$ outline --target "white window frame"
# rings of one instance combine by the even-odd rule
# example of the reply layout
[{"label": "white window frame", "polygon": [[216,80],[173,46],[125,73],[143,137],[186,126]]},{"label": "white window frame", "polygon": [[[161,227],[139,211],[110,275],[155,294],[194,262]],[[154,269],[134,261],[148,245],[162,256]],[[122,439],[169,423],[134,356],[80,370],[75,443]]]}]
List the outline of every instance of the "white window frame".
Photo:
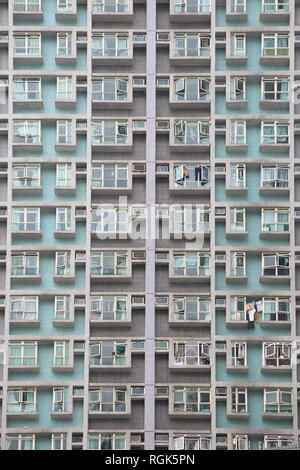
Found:
[{"label": "white window frame", "polygon": [[[231,208],[230,211],[230,232],[241,233],[246,231],[246,209],[244,208]],[[238,221],[238,217],[241,213],[243,216],[243,220],[242,222]],[[237,230],[238,226],[242,228],[242,230]]]},{"label": "white window frame", "polygon": [[[290,228],[290,209],[286,208],[262,208],[261,213],[261,231],[264,232],[276,232],[280,233],[289,232]],[[272,222],[265,222],[265,215],[271,213],[274,217],[274,221]],[[283,214],[288,216],[288,218],[287,222],[281,222],[279,219],[280,214]],[[269,226],[274,226],[274,230],[264,230],[268,227],[273,228]],[[280,226],[284,226],[284,230],[278,230],[279,225]]]},{"label": "white window frame", "polygon": [[[40,231],[40,208],[30,207],[13,207],[12,210],[12,231],[22,232],[33,231]],[[14,216],[18,214],[23,214],[23,222],[15,222],[14,220]],[[27,220],[34,215],[35,217],[35,221],[33,222]],[[28,227],[31,225],[35,225],[34,229]],[[22,227],[23,225],[23,228],[19,228]]]},{"label": "white window frame", "polygon": [[[20,120],[16,119],[13,121],[14,127],[14,131],[13,142],[18,143],[31,145],[32,144],[41,144],[41,120],[34,120],[30,119]],[[37,134],[29,134],[28,129],[33,126],[35,126],[37,130]],[[20,143],[17,139],[19,138],[23,139]],[[17,134],[16,130],[19,126],[19,132]],[[21,128],[20,126],[22,126],[22,130]],[[34,140],[29,140],[32,139]]]},{"label": "white window frame", "polygon": [[111,7],[112,5],[112,1],[110,0],[108,6],[107,4],[107,0],[93,0],[92,7],[93,14],[94,13],[125,13],[123,14],[129,13],[129,1],[131,0],[114,0],[114,11],[110,10],[111,9],[106,10],[107,7]]},{"label": "white window frame", "polygon": [[71,251],[57,251],[55,255],[55,275],[58,276],[70,276],[71,274]]},{"label": "white window frame", "polygon": [[[194,144],[198,145],[203,144],[210,144],[210,121],[188,120],[175,120],[174,125],[174,136],[175,144],[184,145],[189,145]],[[187,128],[192,126],[196,131],[191,142],[190,137],[188,135]]]},{"label": "white window frame", "polygon": [[91,221],[91,232],[102,233],[129,234],[129,223],[128,208],[120,206],[114,207],[112,206],[108,207],[104,207],[98,206],[92,208]]},{"label": "white window frame", "polygon": [[[24,12],[33,13],[40,12],[41,10],[41,0],[13,0],[13,8],[14,12],[19,13]],[[22,7],[20,8],[16,8],[17,6]]]},{"label": "white window frame", "polygon": [[[195,33],[191,32],[187,33],[181,32],[174,32],[174,44],[173,55],[176,57],[194,57],[192,58],[199,57],[210,57],[211,53],[211,35],[207,33],[199,33],[195,32]],[[197,55],[192,55],[188,54],[189,49],[188,48],[188,41],[190,37],[197,38]],[[176,48],[176,39],[181,39],[184,43],[184,48]],[[178,52],[182,50],[182,53]]]},{"label": "white window frame", "polygon": [[[35,434],[7,434],[6,437],[6,450],[12,450],[8,448],[8,440],[12,440],[17,441],[17,449],[15,450],[21,450],[19,451],[26,450],[35,450]],[[26,441],[30,441],[31,447],[30,449],[25,449],[26,445]]]},{"label": "white window frame", "polygon": [[[123,164],[119,163],[113,164],[106,163],[108,164],[102,163],[104,164],[92,164],[92,188],[114,188],[118,189],[119,188],[124,189],[128,187],[129,183],[129,177],[128,175],[129,171],[128,164]],[[115,175],[109,179],[105,177],[105,173],[108,169]],[[106,186],[104,181],[113,181],[115,185],[111,186]],[[122,177],[121,179],[119,171],[126,173],[126,178]],[[95,177],[95,172],[101,172],[101,177]],[[126,185],[124,187],[121,183],[126,181]],[[120,182],[120,186],[118,185]]]},{"label": "white window frame", "polygon": [[[247,298],[243,296],[232,296],[231,299],[231,321],[246,321],[246,314]],[[243,308],[238,308],[239,303],[243,304]]]},{"label": "white window frame", "polygon": [[[289,77],[280,77],[274,76],[276,77],[262,77],[261,80],[261,99],[263,100],[282,101],[287,101],[289,100],[289,96],[290,82]],[[271,90],[265,90],[265,85],[268,83],[272,83],[275,89]],[[282,91],[279,85],[285,83],[287,83],[287,90]],[[282,94],[286,94],[288,96],[284,99],[280,98],[281,93]],[[271,93],[275,96],[272,98],[268,97]]]},{"label": "white window frame", "polygon": [[[232,409],[232,413],[237,414],[243,414],[248,412],[248,392],[247,388],[241,387],[232,387],[231,389]],[[240,395],[244,396],[245,401],[240,401]],[[245,408],[245,410],[241,411],[241,409]]]},{"label": "white window frame", "polygon": [[187,13],[191,14],[200,13],[210,13],[211,11],[211,0],[198,0],[196,5],[195,6],[195,1],[191,2],[191,6],[190,4],[190,0],[170,0],[173,2],[174,6],[174,13],[176,14]]},{"label": "white window frame", "polygon": [[189,451],[204,450],[211,450],[211,436],[207,435],[187,434],[183,435],[177,434],[173,434],[173,450],[185,450]]},{"label": "white window frame", "polygon": [[73,0],[57,0],[57,12],[72,12],[73,10]]},{"label": "white window frame", "polygon": [[[71,187],[72,183],[72,164],[70,163],[57,163],[56,166],[56,187],[64,188],[68,188]],[[60,171],[63,171],[65,175],[62,177],[59,176]]]},{"label": "white window frame", "polygon": [[[290,321],[291,315],[291,299],[288,297],[262,297],[262,321]],[[266,311],[266,306],[268,302],[273,302],[275,307],[273,312]],[[287,303],[287,309],[285,310],[280,309],[280,303]],[[272,317],[274,318],[275,315],[275,320],[270,318]],[[283,317],[287,317],[284,320]]]},{"label": "white window frame", "polygon": [[[176,102],[189,101],[207,101],[210,99],[211,79],[208,77],[194,77],[196,76],[179,77],[175,76],[174,79],[174,90],[173,88],[174,99]],[[197,80],[198,83],[197,88],[197,96],[191,100],[187,95],[188,93],[187,89],[189,80]],[[179,99],[180,96],[184,99]],[[206,88],[204,84],[208,85]]]},{"label": "white window frame", "polygon": [[[70,354],[69,347],[70,349],[70,344],[69,340],[65,340],[61,341],[62,340],[55,340],[53,344],[54,357],[53,362],[54,366],[68,366],[70,361]],[[58,354],[59,347],[60,348],[62,348],[62,354]]]},{"label": "white window frame", "polygon": [[[261,55],[264,57],[288,57],[290,54],[290,34],[288,33],[262,33],[261,42]],[[270,39],[274,40],[274,47],[264,47],[264,41]],[[278,45],[280,39],[287,39],[288,41],[288,45],[287,47],[283,47]],[[281,54],[283,53],[278,54],[281,50],[281,52],[285,51],[288,53]],[[270,52],[274,51],[274,53],[269,54],[268,51]]]},{"label": "white window frame", "polygon": [[[293,406],[292,393],[291,389],[271,388],[265,388],[264,391],[264,412],[267,413],[279,413],[284,415],[287,413],[284,413],[281,409],[281,407],[291,407],[291,410],[287,412],[292,414]],[[276,394],[276,398],[275,401],[267,403],[267,396],[272,394]],[[278,407],[276,411],[268,411],[267,408],[268,404],[274,407]],[[283,397],[284,393],[290,395],[291,399],[290,401],[285,401]]]},{"label": "white window frame", "polygon": [[[51,450],[57,451],[58,450],[67,450],[67,433],[52,433],[51,438]],[[58,447],[55,443],[56,441],[59,445]]]},{"label": "white window frame", "polygon": [[69,406],[69,387],[53,387],[52,413],[63,413],[68,412]]},{"label": "white window frame", "polygon": [[[38,163],[37,165],[33,164],[14,164],[12,168],[12,170],[13,188],[32,187],[39,187],[41,183],[41,167]],[[23,171],[23,176],[15,176],[14,174],[16,170]],[[37,177],[33,177],[30,173],[33,169],[38,172],[37,173]],[[16,181],[20,182],[24,182],[24,184],[15,184]],[[30,183],[34,183],[37,182],[37,184],[27,184]]]},{"label": "white window frame", "polygon": [[263,366],[273,366],[277,367],[286,366],[291,366],[292,343],[284,342],[264,342],[263,345]]},{"label": "white window frame", "polygon": [[230,99],[236,101],[241,100],[245,100],[246,98],[246,78],[244,77],[231,77],[230,80]]},{"label": "white window frame", "polygon": [[[92,80],[92,88],[93,86],[92,95],[92,101],[99,101],[103,102],[110,101],[118,101],[122,102],[124,101],[128,101],[129,93],[129,79],[126,77],[99,77],[101,78],[96,78]],[[106,94],[112,94],[112,92],[106,92],[105,89],[106,81],[109,80],[114,81],[114,87],[113,98],[109,97],[107,100]],[[101,85],[101,90],[97,91],[94,90],[94,85],[96,84]]]},{"label": "white window frame", "polygon": [[[15,76],[13,80],[14,89],[13,94],[13,99],[17,101],[34,101],[41,100],[41,77],[23,77]],[[18,83],[22,83],[24,86],[24,91],[17,91],[14,86]],[[31,86],[30,84],[38,84],[38,89],[39,90],[35,91],[30,90]],[[16,98],[16,94],[22,94],[25,95],[21,98]],[[29,95],[33,93],[37,95],[37,96],[33,98]]]},{"label": "white window frame", "polygon": [[[16,366],[19,367],[34,367],[38,366],[38,341],[28,341],[10,341],[8,346],[9,366],[12,367]],[[11,348],[20,347],[20,356],[11,356]],[[30,356],[26,354],[25,356],[25,351],[27,347],[30,348],[34,348],[34,355]],[[10,359],[18,360],[20,364],[12,364]],[[25,362],[29,361],[30,364]],[[30,362],[33,360],[33,363]]]},{"label": "white window frame", "polygon": [[[174,341],[173,348],[173,362],[174,366],[187,366],[185,367],[194,366],[209,366],[211,362],[211,358],[210,353],[211,344],[204,341],[178,340]],[[192,354],[188,354],[188,349],[191,348]]]},{"label": "white window frame", "polygon": [[57,120],[56,123],[56,143],[59,144],[71,144],[72,142],[72,122],[71,118],[66,120]]},{"label": "white window frame", "polygon": [[[206,188],[210,186],[210,166],[202,164],[185,164],[179,165],[175,164],[173,169],[174,173],[174,188],[189,188],[193,189],[198,188]],[[195,171],[198,166],[201,172],[201,178],[193,180],[190,178],[191,174],[191,171]],[[189,173],[189,176],[184,175],[187,169]]]},{"label": "white window frame", "polygon": [[[291,435],[265,435],[264,438],[264,449],[273,449],[279,447],[288,447],[293,445],[294,443],[294,437]],[[271,444],[273,444],[274,442],[275,446]]]},{"label": "white window frame", "polygon": [[[230,255],[230,275],[233,276],[246,276],[246,253],[244,252],[231,252]],[[243,265],[239,264],[238,260],[242,260],[242,264]]]},{"label": "white window frame", "polygon": [[[92,121],[92,144],[97,145],[113,145],[128,144],[129,130],[129,120],[117,120],[107,119],[105,120],[96,120]],[[106,128],[106,123],[110,123],[109,122],[114,124],[110,126],[114,128],[114,135],[107,134],[107,130],[111,130],[108,128]]]},{"label": "white window frame", "polygon": [[[286,188],[290,187],[289,186],[289,178],[290,174],[289,167],[288,165],[278,164],[274,164],[272,165],[262,165],[261,168],[261,187]],[[274,178],[272,179],[265,179],[264,176],[265,171],[269,171],[272,170],[274,173]],[[282,179],[284,178],[280,177],[280,172],[286,172],[287,176],[287,179]]]},{"label": "white window frame", "polygon": [[[35,276],[39,275],[40,272],[39,267],[39,252],[23,252],[19,253],[13,253],[11,257],[13,261],[14,258],[18,258],[22,257],[22,264],[16,265],[14,266],[12,261],[12,270],[13,271],[13,269],[18,269],[18,270],[22,269],[23,272],[19,274],[13,274],[13,272],[12,273],[13,276]],[[34,266],[27,266],[26,262],[26,258],[28,257],[34,257],[36,260],[36,265]],[[35,274],[29,273],[31,274],[26,274],[27,269],[31,270],[34,269],[36,270]]]},{"label": "white window frame", "polygon": [[[102,295],[91,295],[90,316],[91,320],[104,321],[102,322],[109,321],[126,321],[129,316],[129,302],[127,296],[121,296],[111,295],[113,296],[107,295],[108,296]],[[113,318],[103,318],[104,306],[104,302],[109,302],[113,303],[113,309],[112,314]],[[118,302],[126,302],[125,309],[118,309]],[[96,308],[93,306],[98,303],[100,307]],[[123,318],[116,318],[120,316]]]},{"label": "white window frame", "polygon": [[243,145],[247,144],[247,126],[246,121],[242,120],[231,120],[231,124],[230,128],[231,132],[231,139],[230,144],[233,145]]},{"label": "white window frame", "polygon": [[[129,33],[124,32],[118,33],[106,32],[108,33],[98,33],[92,35],[92,57],[101,57],[105,58],[109,57],[122,58],[129,56],[129,50],[130,42]],[[105,49],[105,38],[108,36],[114,37],[115,47],[110,49]],[[123,41],[126,40],[126,47],[119,47],[119,41]],[[99,46],[95,47],[95,40],[100,41],[101,39],[101,47]],[[112,54],[112,50],[114,53]]]},{"label": "white window frame", "polygon": [[[39,319],[39,296],[17,296],[15,295],[10,297],[10,321],[35,321]],[[31,308],[27,309],[27,304],[31,305],[35,303],[35,312]],[[13,307],[15,303],[18,308]]]},{"label": "white window frame", "polygon": [[[210,321],[211,317],[211,302],[210,298],[194,296],[176,296],[173,298],[172,311],[172,320],[180,322],[183,321],[200,321],[202,320],[206,321]],[[196,319],[191,320],[191,318],[188,318],[187,305],[189,302],[196,303],[196,308],[197,310],[196,315]],[[208,304],[208,309],[202,309],[201,306],[203,304]],[[182,315],[184,318],[178,318],[178,315]]]},{"label": "white window frame", "polygon": [[[246,47],[247,49],[246,40],[246,34],[244,33],[231,33],[230,40],[230,56],[233,57],[246,57]],[[239,46],[239,41],[243,42],[241,46]]]},{"label": "white window frame", "polygon": [[[122,450],[126,450],[126,433],[117,432],[111,433],[104,433],[90,432],[88,435],[88,446],[89,450]],[[107,440],[108,438],[109,435],[112,443],[111,447],[103,447],[103,449],[102,448],[103,440],[103,434]],[[91,448],[90,446],[90,442],[91,440],[95,441],[96,439],[98,442],[98,447],[96,448]],[[119,444],[117,445],[118,440],[119,441],[123,441],[124,443],[124,448],[121,448]]]},{"label": "white window frame", "polygon": [[[211,256],[209,252],[174,252],[173,257],[173,272],[175,277],[178,276],[210,276],[211,272]],[[195,274],[187,274],[187,271],[190,266],[187,263],[189,256],[196,257],[197,261],[197,266],[192,266],[192,269],[198,272]],[[184,264],[176,266],[176,258],[182,258]],[[201,263],[201,258],[208,259],[209,263],[208,265]],[[176,268],[180,268],[183,274],[175,274]]]},{"label": "white window frame", "polygon": [[[128,405],[127,402],[128,395],[128,391],[126,386],[103,386],[96,388],[89,391],[89,414],[113,413],[123,414],[126,413]],[[103,402],[103,393],[109,388],[108,392],[112,393],[113,399],[111,402]],[[112,405],[112,410],[106,411],[108,410],[103,410],[103,406],[105,403]],[[118,396],[120,396],[120,393],[124,394],[124,400],[117,399]],[[125,408],[123,411],[118,410],[118,404]],[[95,399],[91,400],[91,394],[95,395]],[[97,410],[92,410],[91,408],[96,405]]]},{"label": "white window frame", "polygon": [[[97,264],[91,264],[91,273],[95,269],[100,272],[97,274],[92,273],[92,275],[111,276],[127,276],[129,269],[129,264],[128,253],[125,251],[102,251],[98,252],[92,252],[91,257],[92,262],[94,258],[97,260]],[[103,274],[104,260],[106,258],[105,254],[110,255],[106,257],[113,258],[113,262],[114,262],[113,266],[109,266],[109,269],[114,271],[108,274]],[[125,265],[118,264],[118,258],[121,257],[125,259]],[[121,275],[118,271],[119,268],[122,271],[126,270]]]},{"label": "white window frame", "polygon": [[71,207],[57,207],[56,210],[56,230],[58,231],[62,231],[67,232],[71,231],[72,224],[71,222],[72,212]]},{"label": "white window frame", "polygon": [[55,302],[54,319],[57,321],[66,321],[70,319],[70,302],[71,300],[69,295],[56,295],[55,298]]},{"label": "white window frame", "polygon": [[235,341],[231,343],[231,350],[232,366],[236,367],[243,366],[247,366],[247,343],[245,342]]},{"label": "white window frame", "polygon": [[59,32],[61,33],[57,33],[57,57],[68,57],[72,56],[72,32]]},{"label": "white window frame", "polygon": [[231,2],[231,12],[234,13],[246,13],[247,9],[247,0],[230,0]]},{"label": "white window frame", "polygon": [[[276,12],[280,13],[285,12],[289,12],[290,10],[290,1],[288,0],[275,0],[266,2],[265,0],[262,0],[262,11],[265,12]],[[284,5],[287,5],[287,8],[284,8]],[[280,7],[283,6],[283,8]]]},{"label": "white window frame", "polygon": [[248,435],[238,435],[234,434],[233,436],[232,434],[232,446],[233,450],[250,450],[250,443],[248,439]]},{"label": "white window frame", "polygon": [[246,165],[244,164],[230,164],[230,187],[233,188],[246,188]]},{"label": "white window frame", "polygon": [[[7,392],[7,411],[10,413],[15,413],[17,414],[21,413],[26,415],[26,413],[32,413],[36,412],[37,399],[37,391],[35,387],[25,387],[23,388],[9,388]],[[12,393],[19,397],[16,401],[12,402],[9,401],[9,394],[10,394]],[[9,405],[14,403],[14,407],[18,405],[19,405],[20,409],[19,410],[11,411],[9,409]],[[33,401],[28,401],[26,400],[26,396],[29,392],[33,394]],[[27,405],[32,408],[28,411],[24,410],[24,406],[26,408]]]},{"label": "white window frame", "polygon": [[61,101],[72,100],[73,95],[72,88],[73,90],[72,81],[72,77],[70,76],[58,76],[57,78],[56,99]]},{"label": "white window frame", "polygon": [[[35,57],[40,56],[42,52],[41,49],[41,33],[15,33],[13,37],[14,39],[14,57]],[[15,41],[16,39],[20,39],[24,40],[24,47],[16,46]],[[38,46],[32,47],[29,43],[31,39],[37,39],[38,41]],[[24,53],[17,53],[17,49],[24,49]],[[34,49],[37,53],[32,53]]]},{"label": "white window frame", "polygon": [[[290,253],[276,253],[272,252],[274,253],[262,253],[262,275],[265,276],[289,276],[290,274],[291,264]],[[274,265],[270,266],[265,265],[266,256],[267,257],[273,257],[274,259]],[[289,260],[289,264],[288,266],[280,265],[280,258],[284,257],[282,258],[288,258]],[[274,274],[265,274],[265,270],[268,270],[272,269],[275,271]],[[286,272],[286,274],[285,274],[281,273]],[[280,273],[279,272],[279,271],[283,271]]]},{"label": "white window frame", "polygon": [[[290,123],[286,121],[262,121],[261,124],[261,144],[283,144],[288,145],[290,141]],[[287,133],[283,134],[279,134],[278,131],[280,127],[287,127]],[[273,134],[265,134],[265,128],[269,128],[267,127],[272,127],[273,129]],[[285,141],[283,142],[281,141],[284,137]]]},{"label": "white window frame", "polygon": [[[110,367],[119,367],[126,366],[127,361],[129,352],[128,349],[128,344],[126,340],[118,340],[110,339],[112,340],[90,341],[90,347],[89,362],[90,366],[95,366],[104,367],[108,365]],[[107,343],[112,343],[112,352],[111,356],[104,356],[104,348]],[[125,353],[120,355],[116,353],[119,345],[125,348]],[[105,359],[112,359],[112,364],[105,364]],[[118,361],[122,358],[123,360]]]},{"label": "white window frame", "polygon": [[[203,405],[206,413],[210,412],[211,404],[211,392],[210,387],[186,386],[173,386],[173,413],[199,413],[203,412]],[[196,405],[197,409],[193,411],[187,401],[187,396],[189,392],[197,393],[197,403],[192,402],[191,405]],[[175,401],[175,393],[182,393],[182,400]],[[209,401],[202,400],[202,394],[209,394]],[[176,404],[180,406],[180,410],[176,410]],[[206,408],[210,409],[206,411]]]},{"label": "white window frame", "polygon": [[173,211],[174,233],[209,233],[210,229],[210,210],[194,207],[185,207],[175,207]]}]

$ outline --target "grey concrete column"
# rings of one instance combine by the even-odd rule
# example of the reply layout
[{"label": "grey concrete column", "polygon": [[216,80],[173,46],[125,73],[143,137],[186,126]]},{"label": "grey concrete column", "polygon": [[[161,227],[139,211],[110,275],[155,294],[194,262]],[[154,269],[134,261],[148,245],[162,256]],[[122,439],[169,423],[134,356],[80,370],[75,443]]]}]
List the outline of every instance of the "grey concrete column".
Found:
[{"label": "grey concrete column", "polygon": [[[146,268],[145,285],[146,298],[145,321],[145,413],[144,418],[145,440],[145,450],[154,450],[155,410],[155,240],[151,239],[151,225],[153,224],[148,223],[148,227],[146,243]],[[147,125],[146,148],[146,166],[147,170],[146,179],[146,202],[148,214],[148,221],[156,200],[155,193],[156,124],[156,88],[155,84],[156,76],[156,0],[147,0],[147,48],[146,71],[147,88],[146,95],[146,111]]]}]

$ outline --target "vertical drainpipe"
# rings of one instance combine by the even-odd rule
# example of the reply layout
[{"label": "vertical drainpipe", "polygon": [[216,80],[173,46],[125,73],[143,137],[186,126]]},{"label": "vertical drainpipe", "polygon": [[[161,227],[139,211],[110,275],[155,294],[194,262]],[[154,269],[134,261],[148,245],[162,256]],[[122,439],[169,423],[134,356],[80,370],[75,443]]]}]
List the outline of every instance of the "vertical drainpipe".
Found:
[{"label": "vertical drainpipe", "polygon": [[[147,235],[145,243],[146,249],[145,290],[146,297],[145,320],[145,404],[144,419],[145,441],[145,450],[154,450],[155,412],[155,240],[151,233],[151,224],[147,223]],[[148,221],[155,204],[155,180],[156,136],[156,88],[155,84],[156,76],[156,0],[147,0],[146,4],[147,8],[147,38],[146,61],[146,115],[147,123],[146,146],[146,201]]]}]

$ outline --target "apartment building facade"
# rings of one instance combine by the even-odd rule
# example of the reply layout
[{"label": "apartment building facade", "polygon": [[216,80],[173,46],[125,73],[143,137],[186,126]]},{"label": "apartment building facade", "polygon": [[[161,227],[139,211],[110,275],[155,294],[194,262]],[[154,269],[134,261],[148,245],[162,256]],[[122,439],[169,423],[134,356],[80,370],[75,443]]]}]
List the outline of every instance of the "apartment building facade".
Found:
[{"label": "apartment building facade", "polygon": [[[0,0],[0,423],[1,449],[35,450],[136,450],[166,450],[265,449],[299,445],[299,425],[297,344],[300,334],[300,108],[297,84],[300,78],[300,6],[299,0],[16,0]],[[256,322],[248,326],[248,304],[256,305]],[[137,236],[143,228],[146,236]]]}]

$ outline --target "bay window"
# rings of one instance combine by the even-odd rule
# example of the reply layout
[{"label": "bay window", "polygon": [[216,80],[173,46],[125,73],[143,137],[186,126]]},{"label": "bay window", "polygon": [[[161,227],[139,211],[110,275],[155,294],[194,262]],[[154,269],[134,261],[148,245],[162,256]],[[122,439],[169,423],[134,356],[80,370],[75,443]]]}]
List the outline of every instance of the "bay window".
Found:
[{"label": "bay window", "polygon": [[67,433],[53,433],[51,437],[51,450],[67,450]]},{"label": "bay window", "polygon": [[40,231],[40,208],[28,208],[30,207],[22,208],[16,207],[12,209],[12,231],[22,232],[31,231]]},{"label": "bay window", "polygon": [[60,163],[56,165],[56,186],[62,188],[66,188],[71,186],[72,180],[72,167],[70,163]]},{"label": "bay window", "polygon": [[92,164],[92,188],[128,188],[128,164]]},{"label": "bay window", "polygon": [[14,120],[13,124],[14,128],[13,142],[19,144],[41,144],[41,120]]},{"label": "bay window", "polygon": [[248,0],[231,0],[231,12],[234,13],[245,13],[246,11],[246,1]]},{"label": "bay window", "polygon": [[18,367],[25,367],[27,366],[34,367],[38,365],[38,345],[37,341],[10,341],[8,347],[9,353],[8,351],[9,359],[9,366]]},{"label": "bay window", "polygon": [[210,123],[203,121],[196,121],[186,120],[188,121],[180,120],[175,120],[174,126],[175,144],[210,144]]},{"label": "bay window", "polygon": [[290,217],[290,213],[289,209],[281,209],[277,208],[273,209],[266,209],[262,208],[262,231],[267,232],[288,232],[290,228],[289,223]]},{"label": "bay window", "polygon": [[174,366],[205,366],[210,365],[210,344],[205,342],[193,341],[174,341],[173,362]]},{"label": "bay window", "polygon": [[57,12],[72,12],[73,6],[73,0],[57,0]]},{"label": "bay window", "polygon": [[230,211],[230,231],[233,232],[245,232],[246,230],[246,213],[245,208],[240,208],[242,209],[236,208],[231,208]]},{"label": "bay window", "polygon": [[262,11],[265,12],[288,12],[290,8],[290,0],[263,0]]},{"label": "bay window", "polygon": [[262,256],[262,276],[290,276],[290,253],[282,253],[268,254],[264,253]]},{"label": "bay window", "polygon": [[72,142],[72,121],[70,120],[58,120],[56,124],[57,128],[56,143],[59,144],[71,144]]},{"label": "bay window", "polygon": [[19,34],[14,34],[14,56],[18,57],[23,56],[41,56],[41,33],[21,33]]},{"label": "bay window", "polygon": [[232,360],[232,366],[236,367],[241,366],[247,366],[247,343],[245,342],[232,342],[231,346]]},{"label": "bay window", "polygon": [[232,397],[232,413],[236,414],[243,413],[247,413],[248,411],[248,403],[247,388],[234,387],[231,389]]},{"label": "bay window", "polygon": [[210,412],[211,394],[209,387],[200,387],[178,386],[174,386],[173,391],[173,413],[193,413]]},{"label": "bay window", "polygon": [[247,144],[246,137],[246,121],[242,121],[238,120],[240,121],[231,121],[231,139],[230,143],[233,145]]},{"label": "bay window", "polygon": [[10,300],[10,320],[15,321],[31,321],[38,320],[39,313],[38,302],[38,296],[12,296]]},{"label": "bay window", "polygon": [[21,77],[15,77],[13,81],[13,99],[17,101],[41,100],[41,79],[32,77],[25,78]]},{"label": "bay window", "polygon": [[126,296],[104,296],[92,296],[90,309],[91,313],[91,320],[110,321],[124,321],[128,319],[127,304],[128,300]]},{"label": "bay window", "polygon": [[39,276],[39,253],[35,253],[23,252],[25,253],[13,254],[12,257],[12,261],[11,276]]},{"label": "bay window", "polygon": [[60,276],[70,276],[71,272],[71,252],[69,251],[58,251],[60,252],[56,252],[55,275]]},{"label": "bay window", "polygon": [[67,57],[72,55],[72,34],[73,33],[70,32],[66,33],[57,33],[57,56],[62,57],[60,56]]},{"label": "bay window", "polygon": [[185,450],[189,451],[202,450],[211,450],[211,436],[206,435],[188,434],[187,435],[175,434],[173,437],[173,450]]},{"label": "bay window", "polygon": [[21,164],[19,165],[13,165],[12,169],[13,175],[13,187],[17,188],[20,187],[40,187],[40,165],[28,164]]},{"label": "bay window", "polygon": [[57,208],[56,209],[56,230],[59,231],[70,231],[71,229],[71,208],[61,207]]},{"label": "bay window", "polygon": [[174,33],[174,57],[209,57],[211,53],[211,38],[209,34],[203,33]]},{"label": "bay window", "polygon": [[189,164],[180,165],[174,164],[174,188],[188,188],[193,189],[202,188],[206,188],[210,186],[210,168],[208,165],[200,164]]},{"label": "bay window", "polygon": [[93,252],[91,255],[91,275],[104,276],[128,276],[128,257],[126,252],[118,251],[112,252],[108,252]]},{"label": "bay window", "polygon": [[230,187],[233,188],[246,188],[246,165],[244,164],[231,164],[230,167]]},{"label": "bay window", "polygon": [[13,0],[13,8],[14,12],[40,12],[41,10],[41,0]]},{"label": "bay window", "polygon": [[236,297],[231,297],[231,318],[230,316],[231,321],[245,321],[246,319],[246,307],[247,301],[246,297],[240,296],[234,296]]},{"label": "bay window", "polygon": [[70,319],[70,296],[62,295],[64,296],[55,296],[55,302],[54,319],[60,321],[65,321]]},{"label": "bay window", "polygon": [[57,77],[56,99],[62,101],[67,100],[71,100],[72,98],[72,77],[64,76],[60,77]]},{"label": "bay window", "polygon": [[289,169],[288,165],[278,165],[274,164],[271,166],[262,165],[261,170],[261,187],[274,188],[285,188],[289,187]]},{"label": "bay window", "polygon": [[206,101],[210,99],[210,78],[198,77],[185,77],[181,78],[174,78],[174,97],[175,101]]},{"label": "bay window", "polygon": [[112,433],[104,432],[102,433],[92,432],[88,434],[88,450],[126,450],[126,433]]},{"label": "bay window", "polygon": [[68,387],[54,387],[53,390],[53,400],[52,411],[55,413],[61,413],[68,412],[69,402],[69,391]]},{"label": "bay window", "polygon": [[261,144],[289,144],[289,123],[281,121],[262,121],[261,126]]},{"label": "bay window", "polygon": [[125,386],[102,386],[95,389],[89,390],[89,411],[91,414],[96,413],[126,413],[126,400],[127,390]]},{"label": "bay window", "polygon": [[174,4],[174,12],[177,13],[209,13],[211,10],[211,0],[172,0]]},{"label": "bay window", "polygon": [[92,8],[94,13],[128,13],[129,9],[129,0],[93,0]]},{"label": "bay window", "polygon": [[25,388],[23,389],[8,389],[7,396],[7,413],[32,413],[36,411],[36,388]]},{"label": "bay window", "polygon": [[208,233],[210,230],[210,211],[208,210],[192,207],[183,207],[181,208],[175,208],[173,212],[174,222],[174,234],[195,233]]},{"label": "bay window", "polygon": [[120,207],[103,207],[99,206],[95,208],[92,208],[92,212],[91,227],[92,232],[101,233],[122,233],[127,234],[129,230],[128,213],[127,207],[124,208]]},{"label": "bay window", "polygon": [[276,57],[284,56],[288,56],[290,52],[289,49],[289,42],[290,38],[289,33],[262,33],[262,56],[278,56]]},{"label": "bay window", "polygon": [[291,366],[291,343],[278,342],[272,343],[266,342],[268,343],[263,343],[263,366],[271,366],[275,367],[286,366]]},{"label": "bay window", "polygon": [[231,44],[230,55],[232,57],[245,57],[246,55],[246,34],[244,33],[231,33],[231,39],[230,46]]},{"label": "bay window", "polygon": [[230,80],[230,99],[233,100],[245,100],[246,98],[246,78],[242,77],[232,77]]},{"label": "bay window", "polygon": [[172,321],[209,321],[211,317],[211,306],[210,299],[204,297],[190,296],[175,296],[173,301],[172,312]]},{"label": "bay window", "polygon": [[63,341],[54,341],[54,366],[68,366],[69,364],[69,342],[70,341],[67,340]]},{"label": "bay window", "polygon": [[92,341],[90,344],[90,366],[113,366],[117,367],[126,365],[127,353],[127,340],[103,340],[101,341]]},{"label": "bay window", "polygon": [[245,252],[231,252],[230,255],[230,275],[233,276],[246,276],[246,256]]},{"label": "bay window", "polygon": [[263,77],[261,81],[261,100],[289,100],[289,77],[271,77],[269,78]]},{"label": "bay window", "polygon": [[128,33],[102,33],[100,34],[93,34],[92,39],[92,57],[129,57],[129,37]]},{"label": "bay window", "polygon": [[97,101],[124,101],[128,100],[128,88],[129,84],[128,82],[128,78],[110,77],[105,77],[101,78],[92,80],[92,100]]},{"label": "bay window", "polygon": [[188,252],[184,253],[174,253],[173,258],[173,276],[210,276],[210,253],[201,252]]},{"label": "bay window", "polygon": [[35,450],[35,435],[33,434],[7,434],[6,437],[6,450],[15,450],[13,451],[19,450],[23,451],[24,450]]},{"label": "bay window", "polygon": [[264,391],[264,413],[278,413],[283,414],[292,413],[292,393],[290,389],[270,388],[266,388]]},{"label": "bay window", "polygon": [[290,321],[291,307],[291,299],[282,297],[263,297],[262,302],[262,308],[263,306],[262,315],[262,321],[270,321],[274,322],[279,321]]},{"label": "bay window", "polygon": [[101,121],[92,121],[92,145],[111,144],[128,144],[128,120],[121,121],[113,120],[105,120]]}]

